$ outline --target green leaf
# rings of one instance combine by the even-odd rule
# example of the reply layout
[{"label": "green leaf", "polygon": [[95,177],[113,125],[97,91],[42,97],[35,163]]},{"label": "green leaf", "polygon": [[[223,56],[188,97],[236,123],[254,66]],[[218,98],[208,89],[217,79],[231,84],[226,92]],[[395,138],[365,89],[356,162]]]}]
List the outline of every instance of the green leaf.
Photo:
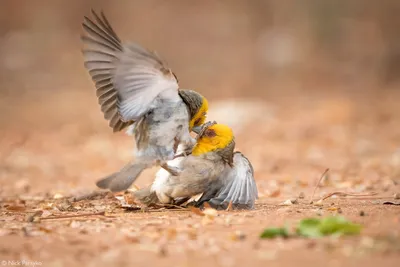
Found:
[{"label": "green leaf", "polygon": [[324,235],[338,234],[339,235],[346,235],[359,234],[361,230],[362,226],[358,224],[355,224],[340,216],[333,216],[322,219],[320,227],[321,231]]},{"label": "green leaf", "polygon": [[270,239],[278,237],[282,237],[287,238],[289,235],[287,228],[282,227],[280,228],[267,228],[261,233],[260,238],[266,239]]},{"label": "green leaf", "polygon": [[314,218],[309,218],[301,220],[296,230],[297,234],[302,236],[315,238],[324,236],[335,235],[346,235],[359,234],[361,230],[362,226],[358,224],[353,223],[341,216],[332,216],[320,219]]},{"label": "green leaf", "polygon": [[321,223],[320,219],[314,218],[308,218],[301,220],[297,228],[296,233],[301,236],[310,237],[319,237],[323,236],[319,228]]}]

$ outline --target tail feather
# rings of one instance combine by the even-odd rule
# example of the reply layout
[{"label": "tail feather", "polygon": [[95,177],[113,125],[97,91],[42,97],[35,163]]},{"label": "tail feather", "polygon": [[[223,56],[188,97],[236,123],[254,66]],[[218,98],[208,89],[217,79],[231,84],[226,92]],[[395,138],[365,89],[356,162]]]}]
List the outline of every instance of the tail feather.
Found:
[{"label": "tail feather", "polygon": [[123,191],[129,188],[141,173],[145,168],[146,170],[147,165],[142,163],[130,163],[123,168],[118,172],[114,173],[103,178],[96,183],[97,186],[102,189],[108,189],[112,191],[112,192],[116,192]]}]

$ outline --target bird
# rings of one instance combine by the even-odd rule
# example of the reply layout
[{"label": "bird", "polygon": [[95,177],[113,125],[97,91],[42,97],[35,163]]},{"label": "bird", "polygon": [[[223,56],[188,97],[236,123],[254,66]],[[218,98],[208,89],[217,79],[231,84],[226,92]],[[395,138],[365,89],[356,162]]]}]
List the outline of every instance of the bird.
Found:
[{"label": "bird", "polygon": [[163,60],[155,53],[133,42],[123,43],[113,29],[102,10],[99,15],[92,9],[91,11],[93,18],[85,16],[82,25],[85,33],[81,37],[84,47],[82,51],[84,59],[84,64],[96,86],[96,93],[101,110],[110,127],[116,132],[127,129],[126,133],[133,136],[136,144],[134,152],[135,160],[128,163],[122,169],[99,180],[96,184],[99,188],[106,189],[116,192],[128,189],[144,169],[156,166],[160,166],[172,174],[177,174],[175,169],[168,166],[167,161],[173,160],[178,145],[183,144],[190,149],[194,144],[194,139],[190,136],[190,131],[199,132],[206,119],[208,108],[208,101],[204,96],[193,90],[179,88],[177,77]]},{"label": "bird", "polygon": [[151,206],[161,204],[172,204],[179,205],[184,203],[195,195],[202,194],[201,198],[194,205],[201,208],[206,202],[215,209],[226,209],[230,204],[235,209],[254,209],[255,200],[258,198],[258,193],[257,186],[255,181],[253,168],[249,160],[239,151],[234,152],[235,144],[233,132],[228,126],[213,122],[204,124],[203,128],[197,137],[197,142],[193,149],[191,155],[174,159],[171,164],[179,169],[180,175],[174,176],[162,169],[157,172],[156,177],[152,185],[136,191],[132,192],[134,198],[139,202],[147,206]]}]

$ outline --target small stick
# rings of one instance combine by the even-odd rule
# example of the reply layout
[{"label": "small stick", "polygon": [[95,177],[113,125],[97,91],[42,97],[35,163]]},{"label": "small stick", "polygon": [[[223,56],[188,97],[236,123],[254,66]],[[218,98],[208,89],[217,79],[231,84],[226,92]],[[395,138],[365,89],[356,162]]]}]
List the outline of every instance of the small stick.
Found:
[{"label": "small stick", "polygon": [[179,209],[177,208],[171,209],[167,209],[163,208],[165,209],[159,208],[161,209],[149,209],[144,212],[146,212],[150,213],[155,212],[163,212],[178,211],[189,211],[189,209],[183,208]]},{"label": "small stick", "polygon": [[[162,208],[166,208],[170,207],[178,209],[185,209],[187,208],[178,205],[170,204],[154,204],[157,206]],[[168,209],[171,210],[173,209]]]},{"label": "small stick", "polygon": [[374,192],[368,193],[351,193],[341,192],[337,191],[339,192],[333,192],[328,194],[321,199],[322,201],[327,199],[335,195],[337,196],[346,197],[346,196],[361,197],[373,196],[379,193]]},{"label": "small stick", "polygon": [[328,167],[323,173],[320,178],[315,188],[314,189],[311,199],[310,204],[314,203],[313,202],[313,199],[317,189],[319,186],[324,176],[328,173],[329,169]]},{"label": "small stick", "polygon": [[88,216],[104,216],[105,214],[104,210],[103,212],[91,213],[81,214],[69,215],[65,215],[50,217],[40,218],[40,220],[52,220],[63,219],[76,218]]},{"label": "small stick", "polygon": [[72,197],[68,200],[71,202],[78,202],[84,200],[93,198],[99,196],[105,196],[110,192],[100,191],[95,191],[93,192],[84,194],[79,196]]}]

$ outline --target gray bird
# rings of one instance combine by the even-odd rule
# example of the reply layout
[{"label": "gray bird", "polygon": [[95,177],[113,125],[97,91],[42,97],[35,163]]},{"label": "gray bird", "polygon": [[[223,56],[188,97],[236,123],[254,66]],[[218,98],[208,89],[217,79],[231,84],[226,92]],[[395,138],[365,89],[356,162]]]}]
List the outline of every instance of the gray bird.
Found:
[{"label": "gray bird", "polygon": [[135,154],[135,161],[128,164],[119,171],[96,182],[98,187],[116,192],[127,189],[131,185],[144,169],[158,165],[173,174],[177,174],[175,169],[170,167],[166,162],[174,158],[178,144],[182,143],[189,148],[193,146],[193,139],[190,135],[190,131],[198,131],[200,126],[204,123],[208,109],[208,101],[196,91],[179,89],[178,81],[175,75],[156,54],[134,43],[122,43],[103,13],[99,15],[92,11],[93,19],[84,18],[83,27],[86,34],[81,38],[85,46],[83,51],[84,59],[84,64],[96,86],[96,94],[105,119],[109,121],[109,125],[115,133],[128,127],[127,133],[133,135],[136,143]]},{"label": "gray bird", "polygon": [[203,129],[199,135],[195,146],[191,155],[187,157],[176,158],[169,164],[177,168],[180,173],[176,176],[172,175],[161,168],[156,175],[156,179],[151,186],[133,192],[133,196],[141,203],[150,206],[156,204],[180,204],[186,201],[195,195],[202,194],[201,198],[197,201],[196,206],[202,206],[206,201],[213,207],[219,209],[225,209],[231,202],[234,209],[252,209],[258,196],[258,192],[254,176],[253,168],[249,160],[240,152],[233,152],[235,144],[233,134],[228,127],[220,124],[204,124]]}]

